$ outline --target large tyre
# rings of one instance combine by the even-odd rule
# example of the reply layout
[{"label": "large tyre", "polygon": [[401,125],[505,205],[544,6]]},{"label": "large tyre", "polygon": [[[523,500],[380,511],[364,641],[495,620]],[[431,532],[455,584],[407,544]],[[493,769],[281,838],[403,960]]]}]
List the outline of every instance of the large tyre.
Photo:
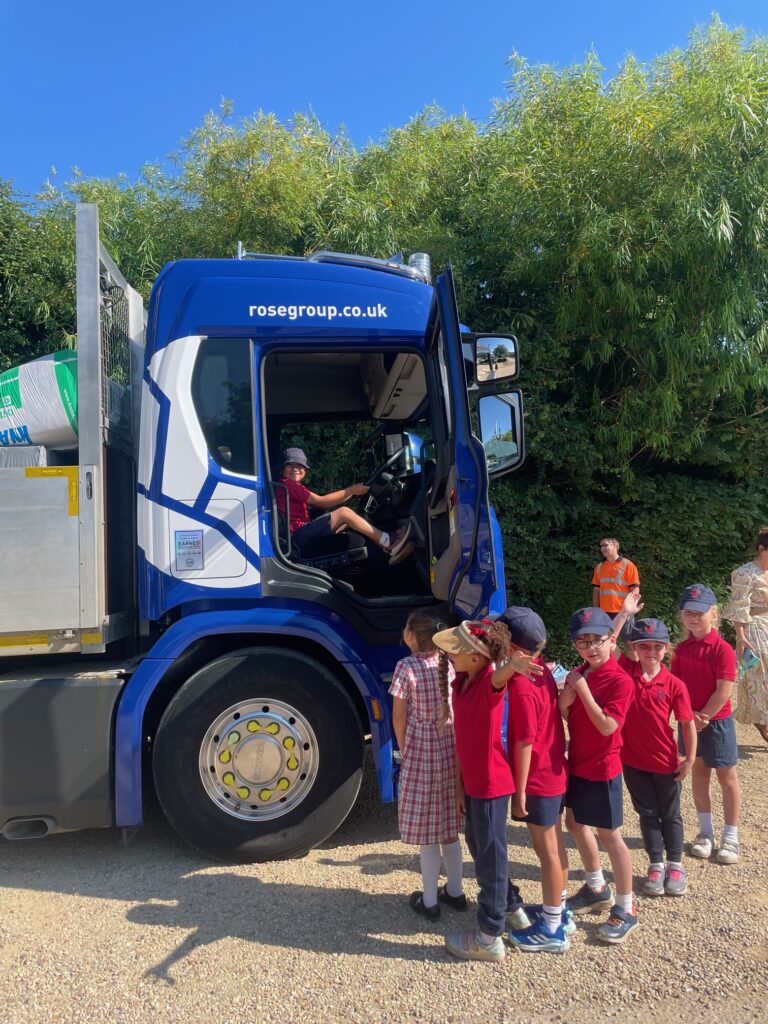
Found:
[{"label": "large tyre", "polygon": [[158,799],[171,825],[190,844],[213,858],[243,862],[261,861],[300,856],[332,834],[349,814],[361,785],[363,748],[360,724],[352,702],[337,679],[323,665],[299,653],[274,647],[237,650],[204,666],[183,685],[167,707],[158,728],[153,755],[153,773]]}]

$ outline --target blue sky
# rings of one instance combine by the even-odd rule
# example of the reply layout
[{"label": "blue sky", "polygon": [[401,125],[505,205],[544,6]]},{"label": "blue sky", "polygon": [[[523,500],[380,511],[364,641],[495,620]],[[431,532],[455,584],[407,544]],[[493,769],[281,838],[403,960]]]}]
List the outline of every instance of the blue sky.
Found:
[{"label": "blue sky", "polygon": [[494,98],[503,97],[507,57],[514,49],[531,62],[563,66],[579,61],[593,47],[611,75],[629,51],[642,61],[686,43],[692,27],[706,23],[714,9],[729,26],[744,26],[751,34],[768,34],[768,4],[763,0],[539,0],[443,0],[439,4],[396,1],[390,3],[343,0],[220,0],[216,3],[193,0],[133,0],[123,4],[81,0],[66,5],[59,0],[0,0],[0,178],[13,179],[20,195],[34,193],[56,166],[58,185],[69,181],[76,165],[84,174],[111,177],[122,171],[133,180],[144,163],[161,162],[224,96],[232,100],[236,117],[265,109],[287,120],[294,112],[312,110],[332,132],[343,124],[356,145],[382,138],[388,128],[401,126],[431,102],[483,122],[490,115]]}]

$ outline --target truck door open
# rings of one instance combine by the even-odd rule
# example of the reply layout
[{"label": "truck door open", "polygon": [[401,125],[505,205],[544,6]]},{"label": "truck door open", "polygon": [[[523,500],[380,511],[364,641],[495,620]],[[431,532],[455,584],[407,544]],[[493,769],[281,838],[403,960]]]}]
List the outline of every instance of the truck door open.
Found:
[{"label": "truck door open", "polygon": [[487,607],[496,585],[488,505],[487,474],[482,444],[472,434],[463,354],[452,272],[449,266],[437,279],[427,331],[427,348],[433,388],[437,391],[435,404],[445,409],[435,425],[435,471],[427,502],[427,518],[431,588],[436,597],[449,603],[452,610],[464,617],[474,617]]}]

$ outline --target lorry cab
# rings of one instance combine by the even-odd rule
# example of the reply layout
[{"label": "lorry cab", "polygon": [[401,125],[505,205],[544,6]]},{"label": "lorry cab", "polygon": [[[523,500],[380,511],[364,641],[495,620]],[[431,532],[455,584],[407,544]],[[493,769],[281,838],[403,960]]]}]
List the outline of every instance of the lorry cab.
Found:
[{"label": "lorry cab", "polygon": [[[139,476],[140,599],[143,617],[151,622],[188,613],[201,603],[304,598],[357,622],[375,646],[397,642],[408,608],[443,601],[462,618],[476,616],[503,601],[503,567],[494,548],[484,449],[471,429],[464,355],[450,269],[440,276],[434,288],[412,267],[323,253],[303,260],[182,261],[164,269],[151,298],[145,367]],[[283,451],[292,445],[305,448],[311,464],[306,486],[323,493],[362,479],[371,489],[358,510],[384,531],[409,522],[418,547],[404,563],[392,567],[381,550],[350,530],[304,547],[292,541],[280,500]]]}]

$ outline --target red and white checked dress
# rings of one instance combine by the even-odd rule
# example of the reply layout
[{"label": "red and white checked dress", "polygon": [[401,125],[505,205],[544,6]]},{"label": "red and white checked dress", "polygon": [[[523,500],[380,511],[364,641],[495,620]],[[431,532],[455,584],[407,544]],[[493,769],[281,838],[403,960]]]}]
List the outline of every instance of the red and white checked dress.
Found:
[{"label": "red and white checked dress", "polygon": [[[398,795],[398,823],[402,841],[409,844],[430,845],[450,842],[458,838],[460,825],[455,796],[455,743],[452,720],[442,726],[437,725],[443,710],[439,687],[439,652],[418,652],[398,662],[394,671],[389,694],[408,701],[408,713]],[[449,682],[454,670],[449,666]]]}]

